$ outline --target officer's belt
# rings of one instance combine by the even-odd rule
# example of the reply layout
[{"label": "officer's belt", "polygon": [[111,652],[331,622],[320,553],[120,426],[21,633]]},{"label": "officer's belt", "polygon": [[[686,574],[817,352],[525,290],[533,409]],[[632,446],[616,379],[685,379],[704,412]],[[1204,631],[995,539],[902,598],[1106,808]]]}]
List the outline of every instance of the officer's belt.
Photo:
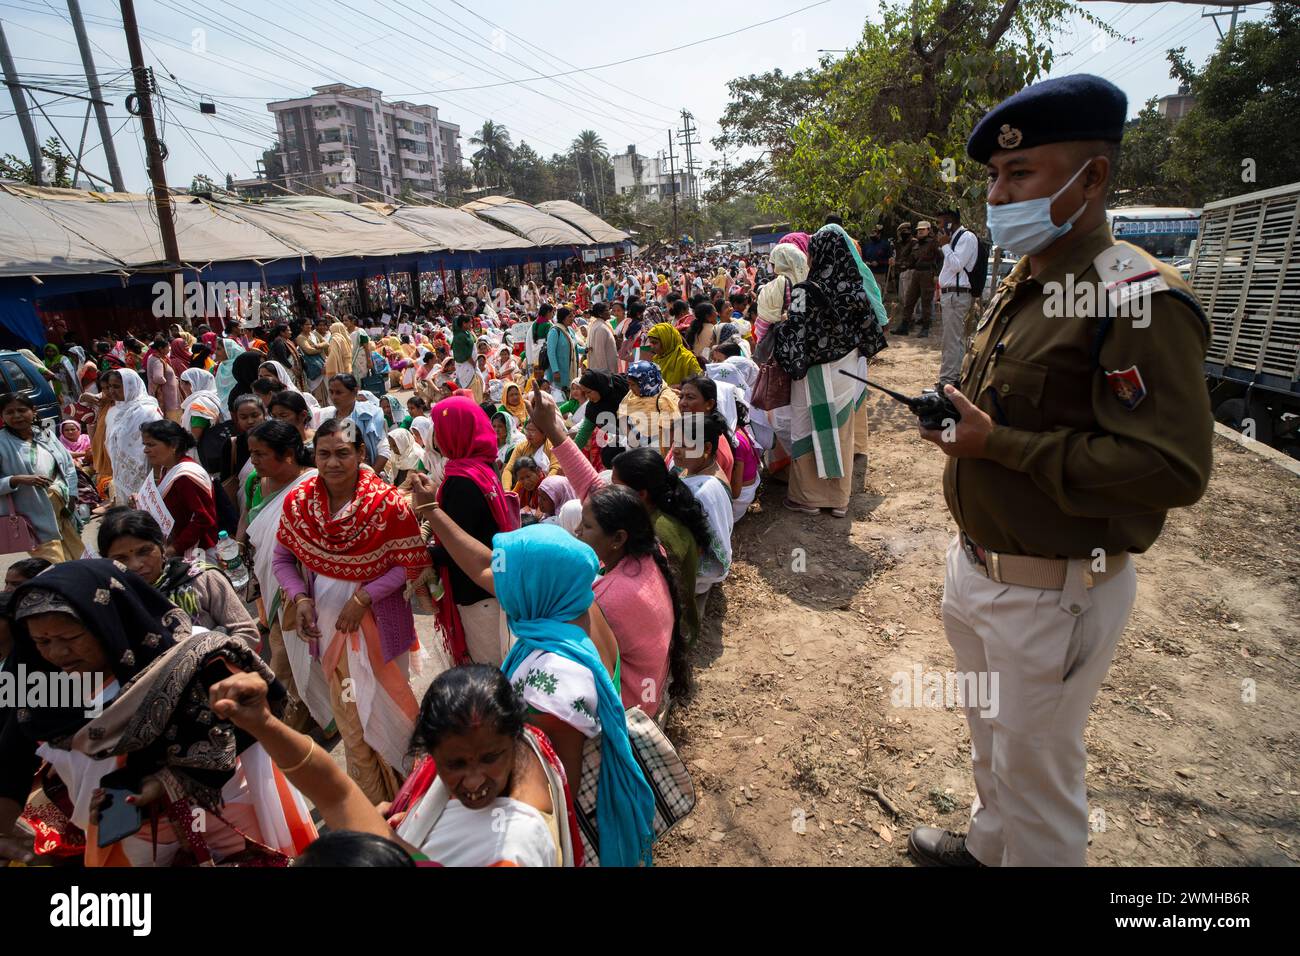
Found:
[{"label": "officer's belt", "polygon": [[[1070,560],[998,553],[977,544],[964,531],[960,537],[963,549],[975,568],[994,582],[1050,590],[1064,590]],[[1086,587],[1093,587],[1103,583],[1118,574],[1127,566],[1128,552],[1105,556],[1105,571],[1086,571],[1084,577]]]},{"label": "officer's belt", "polygon": [[940,288],[942,293],[960,292],[969,294],[973,291],[969,287],[953,286],[945,286]]}]

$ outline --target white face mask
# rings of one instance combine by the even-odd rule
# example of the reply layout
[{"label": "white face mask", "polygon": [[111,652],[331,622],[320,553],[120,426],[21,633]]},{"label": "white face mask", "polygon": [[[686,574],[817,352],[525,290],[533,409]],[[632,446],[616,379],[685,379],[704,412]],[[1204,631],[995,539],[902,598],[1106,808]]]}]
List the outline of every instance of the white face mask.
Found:
[{"label": "white face mask", "polygon": [[1053,196],[987,207],[987,222],[992,242],[1004,250],[1018,256],[1033,255],[1043,250],[1068,232],[1087,207],[1087,201],[1064,223],[1058,226],[1052,220],[1051,205],[1089,165],[1091,157]]}]

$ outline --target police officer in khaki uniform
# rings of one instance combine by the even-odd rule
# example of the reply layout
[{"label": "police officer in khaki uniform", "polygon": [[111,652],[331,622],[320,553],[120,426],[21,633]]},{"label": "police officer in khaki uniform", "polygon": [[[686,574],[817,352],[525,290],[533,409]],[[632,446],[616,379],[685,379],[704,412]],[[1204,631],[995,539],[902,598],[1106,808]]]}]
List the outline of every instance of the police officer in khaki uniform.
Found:
[{"label": "police officer in khaki uniform", "polygon": [[956,390],[945,388],[962,417],[951,429],[921,432],[949,457],[944,479],[945,498],[960,532],[948,550],[942,611],[958,674],[983,675],[972,684],[994,698],[966,702],[976,793],[967,835],[921,826],[910,835],[909,848],[917,861],[931,865],[1084,865],[1088,835],[1083,729],[1135,600],[1136,581],[1133,560],[1155,542],[1170,508],[1191,505],[1202,496],[1210,475],[1213,421],[1202,371],[1208,328],[1200,306],[1176,270],[1111,235],[1104,212],[1126,114],[1125,94],[1103,78],[1077,74],[1029,86],[985,115],[968,141],[968,154],[989,167],[988,222],[993,242],[1021,258],[981,317]]},{"label": "police officer in khaki uniform", "polygon": [[916,223],[914,238],[910,239],[898,255],[903,267],[904,282],[900,286],[900,307],[898,323],[892,331],[899,335],[908,335],[911,326],[912,316],[919,301],[921,312],[919,337],[927,337],[930,333],[937,270],[943,259],[940,248],[932,234],[931,223],[923,220]]}]

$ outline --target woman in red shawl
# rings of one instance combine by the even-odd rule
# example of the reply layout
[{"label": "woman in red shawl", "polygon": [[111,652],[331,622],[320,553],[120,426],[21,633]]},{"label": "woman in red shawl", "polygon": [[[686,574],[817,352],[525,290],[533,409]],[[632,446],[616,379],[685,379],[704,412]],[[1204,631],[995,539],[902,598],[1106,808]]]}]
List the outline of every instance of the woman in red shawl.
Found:
[{"label": "woman in red shawl", "polygon": [[344,741],[349,774],[375,804],[395,796],[419,706],[410,688],[408,652],[418,648],[411,606],[404,593],[406,583],[417,581],[431,562],[415,516],[403,495],[363,464],[365,448],[362,432],[349,420],[330,419],[316,430],[314,444],[317,473],[287,494],[277,536],[272,568],[284,595],[282,629],[296,685],[313,718],[323,727],[334,721]]},{"label": "woman in red shawl", "polygon": [[[431,411],[434,444],[445,459],[445,477],[438,490],[437,506],[464,531],[490,548],[493,535],[518,528],[517,502],[509,502],[496,472],[497,435],[485,412],[471,398],[458,395],[440,401]],[[500,606],[493,595],[479,587],[459,567],[441,544],[435,542],[431,549],[434,565],[439,569],[444,592],[439,604],[439,621],[455,664],[471,662],[500,666],[505,655],[500,640]]]},{"label": "woman in red shawl", "polygon": [[190,367],[191,355],[190,349],[183,338],[177,337],[171,340],[168,359],[178,378]]}]

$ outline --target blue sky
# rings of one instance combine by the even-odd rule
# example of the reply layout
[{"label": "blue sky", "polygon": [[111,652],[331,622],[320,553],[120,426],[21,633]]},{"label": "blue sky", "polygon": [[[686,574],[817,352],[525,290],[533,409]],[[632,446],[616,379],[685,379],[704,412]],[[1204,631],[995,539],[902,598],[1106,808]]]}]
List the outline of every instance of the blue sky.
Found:
[{"label": "blue sky", "polygon": [[[858,37],[864,19],[879,17],[876,2],[828,0],[796,14],[732,36],[611,67],[552,79],[538,78],[666,50],[792,13],[814,0],[749,0],[745,3],[662,0],[658,3],[577,8],[565,3],[512,0],[247,0],[136,0],[146,59],[163,84],[168,180],[184,186],[196,172],[218,179],[248,177],[275,130],[265,102],[306,94],[312,86],[337,81],[377,87],[388,97],[436,104],[443,120],[460,124],[465,139],[489,117],[545,155],[562,150],[582,128],[596,129],[613,153],[633,144],[649,156],[667,148],[668,127],[681,125],[680,109],[689,108],[700,126],[704,162],[717,155],[708,142],[727,101],[726,83],[737,76],[779,68],[791,72],[816,64],[820,49],[843,49]],[[1150,96],[1174,92],[1163,50],[1184,44],[1195,63],[1203,63],[1219,40],[1213,21],[1201,17],[1204,7],[1169,2],[1161,4],[1088,3],[1088,8],[1127,38],[1098,45],[1093,27],[1072,21],[1057,41],[1058,62],[1052,74],[1094,71],[1124,88],[1134,114]],[[20,76],[36,85],[82,75],[65,0],[0,0],[0,14]],[[81,0],[100,76],[122,76],[128,56],[116,1]],[[109,85],[111,127],[128,188],[141,191],[147,182],[138,125],[124,110],[125,78]],[[37,115],[38,136],[43,140],[54,125],[75,148],[81,133],[85,102],[41,93],[50,122]],[[0,153],[25,154],[18,125],[7,97],[0,104]],[[87,163],[92,172],[107,175],[92,120]],[[198,113],[200,96],[217,102],[216,117]],[[1262,20],[1267,8],[1262,4],[1242,12],[1243,20]]]}]

